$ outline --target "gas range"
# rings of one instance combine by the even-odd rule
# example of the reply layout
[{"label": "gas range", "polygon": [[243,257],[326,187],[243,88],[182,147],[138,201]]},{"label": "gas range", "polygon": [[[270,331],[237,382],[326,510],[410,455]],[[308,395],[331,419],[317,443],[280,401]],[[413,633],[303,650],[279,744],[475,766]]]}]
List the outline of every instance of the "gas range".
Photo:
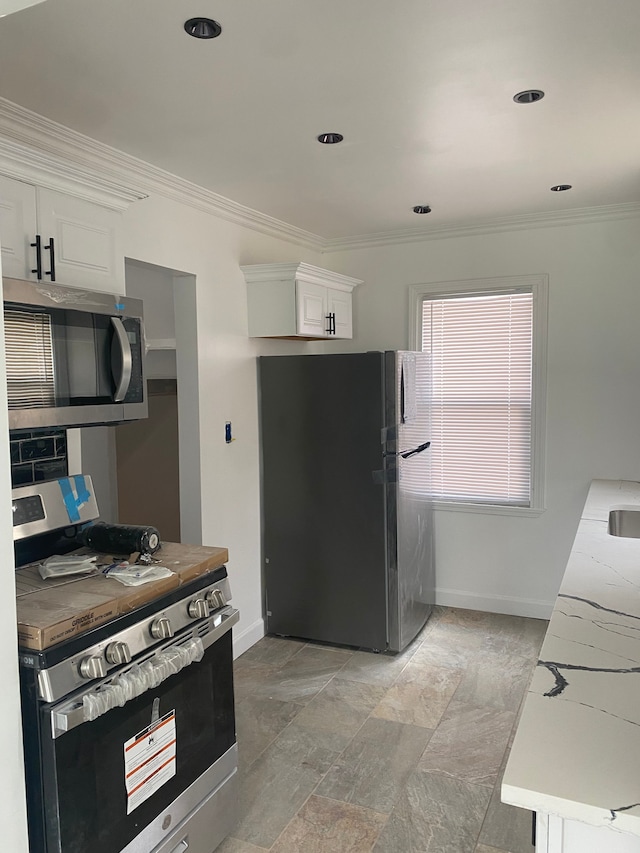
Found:
[{"label": "gas range", "polygon": [[162,641],[170,640],[191,625],[202,631],[202,625],[218,626],[233,609],[226,604],[232,598],[226,568],[224,566],[148,603],[130,613],[119,617],[43,651],[19,650],[20,665],[37,671],[38,697],[45,702],[54,702],[88,683],[102,684],[104,679],[132,662],[138,662],[145,653],[162,645]]},{"label": "gas range", "polygon": [[[189,849],[189,853],[210,853],[232,831],[237,803],[237,759],[233,683],[232,628],[240,616],[231,604],[231,592],[226,566],[202,562],[194,579],[176,564],[175,587],[128,611],[39,651],[23,647],[19,651],[30,853],[69,853],[90,849],[94,853],[164,853]],[[65,519],[67,510],[85,522],[77,491],[89,491],[89,513],[98,516],[90,478],[84,477],[76,490],[67,483],[58,490],[67,496],[67,509],[48,512],[48,506],[57,499],[55,485],[47,484],[48,498],[37,492],[17,496],[14,522],[38,537],[48,518]],[[214,552],[216,562],[222,549],[175,545],[180,548]],[[57,587],[58,595],[82,585],[80,581]],[[117,588],[121,600],[130,594]],[[46,594],[40,587],[31,598]],[[109,587],[118,581],[103,579]]]}]

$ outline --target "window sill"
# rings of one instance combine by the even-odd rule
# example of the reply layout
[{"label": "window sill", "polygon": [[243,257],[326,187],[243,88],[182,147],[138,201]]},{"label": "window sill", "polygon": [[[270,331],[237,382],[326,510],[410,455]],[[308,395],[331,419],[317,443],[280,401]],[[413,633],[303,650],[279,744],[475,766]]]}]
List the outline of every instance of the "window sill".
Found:
[{"label": "window sill", "polygon": [[441,511],[461,512],[481,514],[500,515],[528,517],[540,517],[547,509],[543,507],[533,507],[511,506],[496,505],[439,501],[432,501],[434,510]]}]

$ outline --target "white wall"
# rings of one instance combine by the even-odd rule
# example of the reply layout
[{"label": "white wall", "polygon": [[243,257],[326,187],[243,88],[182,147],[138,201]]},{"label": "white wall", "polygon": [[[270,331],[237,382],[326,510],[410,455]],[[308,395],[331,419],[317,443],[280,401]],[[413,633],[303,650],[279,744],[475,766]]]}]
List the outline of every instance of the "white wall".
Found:
[{"label": "white wall", "polygon": [[125,264],[126,295],[142,299],[144,303],[144,317],[147,352],[145,368],[148,379],[161,378],[176,378],[177,373],[175,343],[176,334],[174,304],[174,276],[172,271],[158,266],[152,266],[127,260]]},{"label": "white wall", "polygon": [[69,447],[69,436],[73,432],[80,441],[78,458],[70,454],[68,458],[69,474],[80,473],[91,475],[96,500],[102,522],[118,523],[118,505],[116,463],[115,426],[92,426],[67,432]]},{"label": "white wall", "polygon": [[[545,617],[555,597],[589,482],[594,477],[640,478],[640,455],[636,449],[640,415],[640,337],[636,329],[640,311],[638,220],[628,220],[536,229],[318,255],[161,198],[151,198],[133,205],[125,215],[127,257],[194,274],[196,284],[197,366],[192,372],[201,406],[194,429],[199,436],[201,484],[194,486],[202,507],[193,529],[201,527],[203,543],[229,547],[234,600],[243,615],[236,637],[237,654],[261,635],[259,464],[255,356],[261,353],[318,350],[318,345],[247,339],[246,289],[239,264],[303,260],[365,280],[355,291],[355,339],[351,342],[333,342],[322,347],[327,351],[407,348],[408,342],[408,285],[422,282],[547,272],[550,279],[546,512],[537,518],[440,511],[436,515],[438,599],[441,603]],[[236,442],[224,444],[224,421],[231,419]]]},{"label": "white wall", "polygon": [[175,326],[173,271],[153,265],[149,265],[127,260],[125,266],[126,291],[128,296],[142,299],[144,303],[144,311],[145,333],[148,346],[152,346],[155,341],[162,340],[175,341]]},{"label": "white wall", "polygon": [[[229,547],[229,567],[234,603],[241,611],[241,620],[233,635],[237,655],[263,635],[261,583],[259,467],[256,370],[256,355],[268,353],[310,351],[313,345],[292,342],[260,341],[247,338],[246,288],[240,264],[303,261],[320,265],[320,256],[284,241],[277,240],[162,198],[150,198],[132,205],[125,215],[125,256],[194,275],[196,284],[198,366],[189,378],[199,386],[199,412],[194,412],[200,437],[200,483],[202,544]],[[224,424],[232,420],[235,441],[228,445],[224,442]],[[186,381],[179,375],[179,389]]]},{"label": "white wall", "polygon": [[[0,564],[3,569],[0,573],[0,597],[2,618],[0,622],[0,643],[2,650],[0,657],[0,680],[3,695],[2,700],[0,736],[0,832],[2,849],[16,853],[27,853],[26,803],[24,785],[23,758],[17,647],[14,563],[11,500],[11,482],[8,419],[5,415],[0,428],[0,489],[6,496],[4,503],[5,509],[0,512]],[[0,317],[0,411],[7,411],[6,380],[4,353],[4,324]]]},{"label": "white wall", "polygon": [[536,229],[325,254],[321,265],[365,280],[355,291],[355,339],[342,348],[355,350],[407,348],[408,342],[408,285],[415,283],[548,272],[550,281],[549,312],[546,511],[539,519],[446,511],[436,513],[436,560],[439,603],[544,617],[556,595],[589,483],[594,477],[640,479],[640,256],[637,219]]}]

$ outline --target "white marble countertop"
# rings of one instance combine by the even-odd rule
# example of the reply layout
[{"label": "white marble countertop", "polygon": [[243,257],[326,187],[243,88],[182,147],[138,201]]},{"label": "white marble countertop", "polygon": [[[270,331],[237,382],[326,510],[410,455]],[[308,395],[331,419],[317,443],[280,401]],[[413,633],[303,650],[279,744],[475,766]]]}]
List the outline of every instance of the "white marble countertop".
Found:
[{"label": "white marble countertop", "polygon": [[536,669],[525,702],[502,784],[503,802],[597,826],[605,826],[640,836],[640,539],[614,537],[607,532],[609,509],[640,506],[640,482],[599,480],[592,483]]}]

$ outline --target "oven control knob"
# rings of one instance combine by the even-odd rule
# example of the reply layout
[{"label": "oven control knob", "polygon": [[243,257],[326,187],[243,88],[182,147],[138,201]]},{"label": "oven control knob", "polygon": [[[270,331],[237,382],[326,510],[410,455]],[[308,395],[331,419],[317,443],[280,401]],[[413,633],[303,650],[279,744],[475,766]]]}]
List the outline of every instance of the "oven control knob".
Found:
[{"label": "oven control knob", "polygon": [[93,679],[105,677],[107,674],[105,663],[102,657],[96,656],[88,656],[81,660],[79,667],[80,675],[86,679]]},{"label": "oven control knob", "polygon": [[152,622],[149,629],[151,636],[155,639],[167,639],[173,637],[174,633],[170,621],[167,617],[159,617]]},{"label": "oven control knob", "polygon": [[115,641],[107,646],[105,652],[105,656],[108,662],[114,664],[125,664],[131,662],[131,652],[126,642]]},{"label": "oven control knob", "polygon": [[209,605],[205,599],[206,598],[196,598],[191,601],[188,606],[188,615],[194,619],[199,619],[206,618],[209,614]]},{"label": "oven control knob", "polygon": [[211,610],[215,610],[225,606],[226,604],[226,600],[223,592],[219,589],[215,589],[209,591],[206,595],[206,600]]}]

